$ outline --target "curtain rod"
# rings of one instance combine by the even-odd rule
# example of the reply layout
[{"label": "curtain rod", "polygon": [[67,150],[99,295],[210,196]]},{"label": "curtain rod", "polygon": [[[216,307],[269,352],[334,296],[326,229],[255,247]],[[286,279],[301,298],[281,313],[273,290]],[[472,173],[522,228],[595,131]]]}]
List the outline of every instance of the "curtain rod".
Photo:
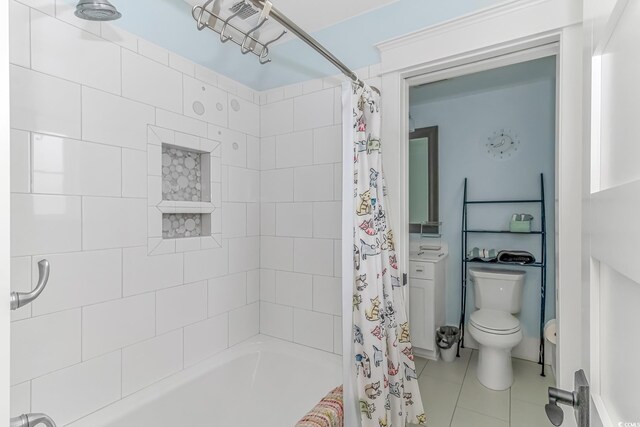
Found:
[{"label": "curtain rod", "polygon": [[[308,45],[339,69],[343,74],[359,85],[365,87],[365,82],[358,77],[357,74],[342,62],[314,38],[277,9],[276,7],[271,6],[270,12],[269,16],[279,23],[284,27],[289,30]],[[255,5],[263,9],[265,8],[267,1],[265,0],[248,0]],[[377,88],[372,87],[376,92],[380,93]]]}]

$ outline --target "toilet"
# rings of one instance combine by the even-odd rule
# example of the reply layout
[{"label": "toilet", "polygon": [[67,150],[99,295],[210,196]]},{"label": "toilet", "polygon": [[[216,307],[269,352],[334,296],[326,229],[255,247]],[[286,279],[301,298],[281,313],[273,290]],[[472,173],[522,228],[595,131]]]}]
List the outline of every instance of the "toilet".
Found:
[{"label": "toilet", "polygon": [[474,285],[476,311],[471,314],[467,329],[468,333],[479,343],[479,357],[476,375],[479,381],[486,387],[493,390],[507,390],[513,383],[513,371],[511,357],[511,350],[523,340],[520,321],[513,315],[520,312],[522,304],[523,287],[525,275],[524,271],[500,269],[470,268],[469,273]]}]

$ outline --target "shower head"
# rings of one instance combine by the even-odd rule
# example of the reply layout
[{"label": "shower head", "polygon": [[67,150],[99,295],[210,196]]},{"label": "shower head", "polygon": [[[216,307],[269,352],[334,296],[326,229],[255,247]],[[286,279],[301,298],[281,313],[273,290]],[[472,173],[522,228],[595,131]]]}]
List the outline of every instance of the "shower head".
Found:
[{"label": "shower head", "polygon": [[109,21],[118,19],[123,15],[107,0],[80,0],[76,7],[75,15],[79,18],[92,21]]}]

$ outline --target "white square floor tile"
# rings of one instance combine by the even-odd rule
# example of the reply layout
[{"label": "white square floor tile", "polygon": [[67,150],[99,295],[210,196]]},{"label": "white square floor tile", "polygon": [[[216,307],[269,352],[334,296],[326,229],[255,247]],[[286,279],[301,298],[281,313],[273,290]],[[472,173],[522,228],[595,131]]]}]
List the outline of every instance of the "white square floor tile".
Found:
[{"label": "white square floor tile", "polygon": [[455,412],[451,427],[509,427],[509,423],[507,421],[501,420],[459,407],[458,407]]},{"label": "white square floor tile", "polygon": [[475,371],[477,366],[477,352],[473,352],[468,372],[464,380],[461,394],[457,406],[473,411],[493,417],[508,421],[509,420],[510,398],[510,390],[498,391],[490,390],[482,385],[477,378]]},{"label": "white square floor tile", "polygon": [[422,397],[423,404],[427,418],[427,425],[430,427],[449,427],[452,418],[455,410],[458,397],[460,393],[461,385],[440,379],[427,376],[423,374],[418,381]]},{"label": "white square floor tile", "polygon": [[544,405],[525,402],[513,399],[511,409],[511,427],[535,427],[550,426],[551,424],[546,415]]},{"label": "white square floor tile", "polygon": [[[462,384],[466,374],[472,352],[472,349],[465,348],[460,351],[461,357],[454,360],[454,362],[448,363],[441,360],[436,361],[430,360],[423,371],[423,375],[427,375],[460,384]],[[472,375],[476,375],[474,371]]]},{"label": "white square floor tile", "polygon": [[540,405],[548,404],[548,387],[555,386],[555,381],[549,367],[547,367],[545,371],[548,376],[544,377],[540,376],[541,367],[537,363],[513,358],[514,379],[514,383],[511,389],[511,398]]}]

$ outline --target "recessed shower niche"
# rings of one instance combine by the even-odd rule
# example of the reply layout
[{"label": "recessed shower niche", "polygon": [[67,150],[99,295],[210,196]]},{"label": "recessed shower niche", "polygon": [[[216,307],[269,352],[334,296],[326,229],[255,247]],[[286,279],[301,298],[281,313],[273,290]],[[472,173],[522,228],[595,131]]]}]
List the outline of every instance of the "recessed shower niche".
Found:
[{"label": "recessed shower niche", "polygon": [[149,254],[155,254],[204,249],[220,246],[221,221],[220,210],[221,189],[220,174],[220,150],[218,142],[192,135],[153,126],[149,126],[148,157],[149,183],[148,187],[149,213]]}]

